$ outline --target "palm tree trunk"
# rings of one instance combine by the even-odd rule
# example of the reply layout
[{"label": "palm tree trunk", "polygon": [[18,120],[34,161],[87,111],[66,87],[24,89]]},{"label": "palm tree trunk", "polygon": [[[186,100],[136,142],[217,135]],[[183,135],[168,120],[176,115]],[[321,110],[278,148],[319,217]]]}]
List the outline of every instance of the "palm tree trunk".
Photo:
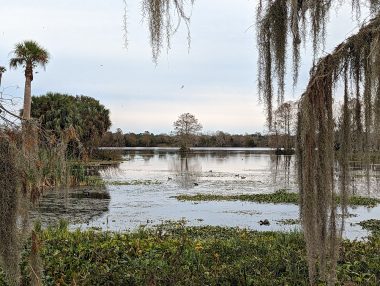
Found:
[{"label": "palm tree trunk", "polygon": [[2,73],[0,71],[0,86],[1,88],[2,77]]},{"label": "palm tree trunk", "polygon": [[32,77],[28,75],[26,75],[25,83],[24,96],[23,115],[23,119],[28,120],[30,120],[31,116],[31,87]]}]

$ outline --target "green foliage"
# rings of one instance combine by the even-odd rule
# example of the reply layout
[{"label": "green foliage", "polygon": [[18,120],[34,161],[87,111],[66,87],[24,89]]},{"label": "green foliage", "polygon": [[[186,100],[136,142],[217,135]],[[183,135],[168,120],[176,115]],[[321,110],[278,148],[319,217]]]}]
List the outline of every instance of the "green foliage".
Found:
[{"label": "green foliage", "polygon": [[298,204],[299,200],[299,194],[286,192],[285,190],[279,190],[274,193],[266,194],[251,194],[229,195],[206,194],[186,195],[182,195],[176,196],[177,200],[190,201],[248,201],[262,203],[283,203]]},{"label": "green foliage", "polygon": [[72,186],[85,186],[100,187],[104,186],[104,182],[102,178],[97,173],[94,175],[90,175],[89,172],[89,166],[86,164],[82,162],[72,162],[69,169],[70,173],[70,180],[69,185]]},{"label": "green foliage", "polygon": [[24,98],[23,113],[22,117],[26,120],[31,120],[31,83],[34,77],[34,68],[41,65],[44,69],[49,60],[50,56],[47,50],[40,46],[37,42],[28,40],[28,41],[21,42],[16,44],[14,49],[12,52],[14,57],[10,59],[10,68],[15,68],[21,67],[24,69],[25,81]]},{"label": "green foliage", "polygon": [[376,206],[380,203],[380,200],[375,198],[371,198],[358,196],[350,196],[348,199],[348,205],[359,206],[375,207]]},{"label": "green foliage", "polygon": [[[308,275],[305,242],[301,233],[256,232],[237,228],[207,227],[185,227],[182,222],[160,225],[152,229],[140,229],[134,232],[113,233],[90,230],[70,232],[63,222],[59,227],[46,230],[39,233],[42,243],[40,252],[44,268],[43,285],[308,285]],[[338,285],[353,283],[357,285],[378,285],[380,277],[380,238],[374,235],[366,241],[344,241],[337,269]],[[28,245],[23,257],[28,257],[31,249]],[[23,270],[25,285],[28,285],[25,272]],[[319,285],[325,285],[322,281]]]},{"label": "green foliage", "polygon": [[[104,133],[110,128],[111,124],[109,116],[109,110],[99,103],[99,101],[87,96],[73,96],[65,94],[53,93],[49,93],[42,96],[33,96],[32,101],[32,117],[39,119],[42,127],[46,130],[52,131],[57,138],[62,132],[72,127],[74,128],[79,140],[91,155],[93,149],[97,146]],[[77,148],[76,143],[72,141],[68,147],[75,155]]]},{"label": "green foliage", "polygon": [[374,233],[380,234],[380,220],[376,219],[371,219],[369,220],[361,221],[359,224],[361,227],[365,229]]},{"label": "green foliage", "polygon": [[48,52],[35,41],[25,41],[16,44],[13,51],[14,57],[10,61],[10,68],[16,68],[20,66],[26,68],[26,69],[30,68],[32,69],[39,65],[45,68],[45,66],[48,62],[50,57]]},{"label": "green foliage", "polygon": [[[300,197],[298,193],[290,193],[285,190],[279,190],[275,192],[267,194],[251,194],[229,195],[206,194],[186,195],[181,195],[175,196],[178,200],[185,201],[248,201],[262,203],[282,203],[299,204]],[[348,204],[354,206],[359,206],[374,207],[380,203],[380,199],[357,196],[351,196],[348,200]],[[340,201],[340,198],[336,196],[336,201],[339,205]]]}]

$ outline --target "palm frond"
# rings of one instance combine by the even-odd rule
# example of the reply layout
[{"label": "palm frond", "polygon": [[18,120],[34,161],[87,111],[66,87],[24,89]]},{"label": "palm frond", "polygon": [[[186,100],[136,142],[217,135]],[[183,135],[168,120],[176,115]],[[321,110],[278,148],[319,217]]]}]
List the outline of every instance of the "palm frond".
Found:
[{"label": "palm frond", "polygon": [[38,66],[42,66],[45,70],[45,67],[49,60],[50,56],[47,50],[45,49],[36,42],[35,41],[27,40],[28,41],[21,42],[16,44],[13,53],[16,56],[10,60],[10,65],[12,68],[16,68],[21,65],[28,63],[35,67]]},{"label": "palm frond", "polygon": [[18,58],[14,58],[10,59],[9,65],[12,70],[12,68],[15,69],[19,67],[19,66],[23,66],[26,61],[22,58],[16,57]]}]

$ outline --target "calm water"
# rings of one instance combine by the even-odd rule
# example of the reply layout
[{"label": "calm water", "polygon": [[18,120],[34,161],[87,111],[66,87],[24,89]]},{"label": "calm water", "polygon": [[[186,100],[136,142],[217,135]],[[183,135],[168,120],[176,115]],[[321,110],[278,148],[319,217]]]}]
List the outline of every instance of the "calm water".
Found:
[{"label": "calm water", "polygon": [[[117,167],[101,171],[101,175],[107,183],[106,190],[110,195],[110,200],[79,199],[69,194],[77,192],[50,194],[40,204],[40,217],[64,217],[72,222],[72,227],[97,227],[107,230],[117,231],[136,228],[140,225],[154,225],[164,221],[185,219],[189,225],[214,225],[242,227],[264,231],[283,230],[294,230],[298,225],[282,225],[281,220],[298,218],[298,206],[286,204],[261,204],[250,202],[181,202],[172,196],[183,194],[232,194],[271,193],[280,189],[297,191],[294,156],[277,156],[268,154],[270,149],[241,148],[209,149],[202,148],[194,150],[194,154],[185,159],[180,157],[173,148],[129,148],[125,150],[124,161]],[[347,219],[346,230],[346,237],[357,238],[368,235],[356,224],[363,220],[380,217],[380,207],[370,208],[359,207],[349,210],[351,217]],[[267,218],[270,222],[270,226],[260,226],[259,221]],[[123,185],[127,181],[131,185]],[[114,185],[117,181],[122,185]]]}]

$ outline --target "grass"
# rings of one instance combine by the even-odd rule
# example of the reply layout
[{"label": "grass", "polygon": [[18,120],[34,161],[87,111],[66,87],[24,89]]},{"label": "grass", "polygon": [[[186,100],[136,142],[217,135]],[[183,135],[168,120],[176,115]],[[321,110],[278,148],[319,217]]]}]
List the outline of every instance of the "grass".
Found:
[{"label": "grass", "polygon": [[[86,231],[69,231],[65,225],[42,231],[40,235],[42,242],[40,251],[44,268],[43,285],[265,285],[308,285],[308,280],[305,244],[301,233],[258,232],[235,228],[211,227],[186,227],[180,222],[160,226],[152,229],[142,228],[134,232],[113,233],[90,230]],[[371,236],[367,242],[353,241],[344,241],[338,265],[338,285],[380,285],[380,236]],[[24,271],[24,285],[28,285],[28,274]]]},{"label": "grass", "polygon": [[[229,195],[206,194],[186,195],[179,195],[174,197],[181,201],[247,201],[261,203],[272,203],[279,204],[277,203],[299,204],[299,193],[291,193],[284,190],[279,190],[275,192],[268,194],[251,194]],[[380,203],[380,200],[375,198],[370,198],[358,196],[350,196],[348,204],[354,206],[361,206],[374,207]],[[339,203],[339,199],[337,196],[337,203]]]}]

